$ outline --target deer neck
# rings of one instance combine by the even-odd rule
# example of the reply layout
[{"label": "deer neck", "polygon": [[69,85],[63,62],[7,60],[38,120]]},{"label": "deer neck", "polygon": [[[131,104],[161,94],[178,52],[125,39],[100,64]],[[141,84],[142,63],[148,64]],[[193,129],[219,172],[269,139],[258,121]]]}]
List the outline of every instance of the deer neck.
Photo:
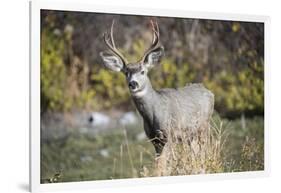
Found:
[{"label": "deer neck", "polygon": [[153,88],[150,82],[151,81],[148,81],[144,89],[137,94],[139,95],[133,95],[132,97],[137,108],[140,113],[143,117],[145,119],[149,121],[149,120],[153,120],[154,108],[158,101],[157,98],[157,93]]}]

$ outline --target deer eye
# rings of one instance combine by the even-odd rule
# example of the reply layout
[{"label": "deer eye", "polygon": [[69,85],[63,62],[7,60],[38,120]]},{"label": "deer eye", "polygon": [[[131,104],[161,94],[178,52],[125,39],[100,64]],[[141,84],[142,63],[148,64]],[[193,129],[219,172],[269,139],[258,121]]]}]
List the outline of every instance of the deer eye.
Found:
[{"label": "deer eye", "polygon": [[141,73],[143,76],[145,72],[144,71],[143,69],[141,72]]}]

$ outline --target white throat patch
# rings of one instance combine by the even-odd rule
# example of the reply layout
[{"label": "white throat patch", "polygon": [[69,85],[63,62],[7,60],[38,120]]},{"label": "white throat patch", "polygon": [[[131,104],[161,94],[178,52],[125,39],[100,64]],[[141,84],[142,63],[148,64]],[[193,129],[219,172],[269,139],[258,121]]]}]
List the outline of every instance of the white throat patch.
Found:
[{"label": "white throat patch", "polygon": [[144,97],[142,96],[146,95],[147,91],[147,87],[144,88],[144,89],[135,93],[132,93],[131,92],[132,96],[139,98]]}]

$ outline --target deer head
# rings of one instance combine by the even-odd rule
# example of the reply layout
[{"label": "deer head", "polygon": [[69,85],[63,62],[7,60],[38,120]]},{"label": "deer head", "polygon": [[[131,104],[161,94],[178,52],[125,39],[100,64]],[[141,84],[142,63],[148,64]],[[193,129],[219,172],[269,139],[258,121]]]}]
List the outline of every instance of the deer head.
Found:
[{"label": "deer head", "polygon": [[104,66],[113,71],[118,72],[122,72],[126,77],[128,85],[130,91],[133,96],[139,97],[143,96],[146,92],[147,88],[150,84],[149,78],[148,78],[147,74],[150,69],[157,64],[159,64],[160,60],[164,53],[164,48],[159,43],[159,28],[157,23],[152,21],[151,22],[152,29],[153,33],[153,37],[151,45],[144,54],[142,58],[137,62],[132,63],[128,63],[124,56],[119,52],[115,45],[113,34],[114,20],[113,20],[110,31],[110,33],[104,33],[104,41],[111,52],[107,53],[101,52],[100,55],[103,60]]}]

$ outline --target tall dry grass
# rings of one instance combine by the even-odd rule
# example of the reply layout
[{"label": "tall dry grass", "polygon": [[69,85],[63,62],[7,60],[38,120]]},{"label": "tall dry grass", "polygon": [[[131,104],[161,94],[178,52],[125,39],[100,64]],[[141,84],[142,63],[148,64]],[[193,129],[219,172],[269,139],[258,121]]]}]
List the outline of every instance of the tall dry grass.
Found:
[{"label": "tall dry grass", "polygon": [[155,162],[154,167],[148,168],[143,165],[141,176],[145,177],[150,176],[162,176],[185,175],[196,174],[224,172],[224,159],[222,154],[225,142],[227,139],[227,131],[225,128],[225,124],[221,121],[216,121],[212,120],[211,124],[208,125],[207,132],[198,134],[195,134],[190,140],[190,133],[181,130],[176,136],[172,131],[168,135],[168,141],[164,148],[162,153],[159,157],[155,158]]}]

